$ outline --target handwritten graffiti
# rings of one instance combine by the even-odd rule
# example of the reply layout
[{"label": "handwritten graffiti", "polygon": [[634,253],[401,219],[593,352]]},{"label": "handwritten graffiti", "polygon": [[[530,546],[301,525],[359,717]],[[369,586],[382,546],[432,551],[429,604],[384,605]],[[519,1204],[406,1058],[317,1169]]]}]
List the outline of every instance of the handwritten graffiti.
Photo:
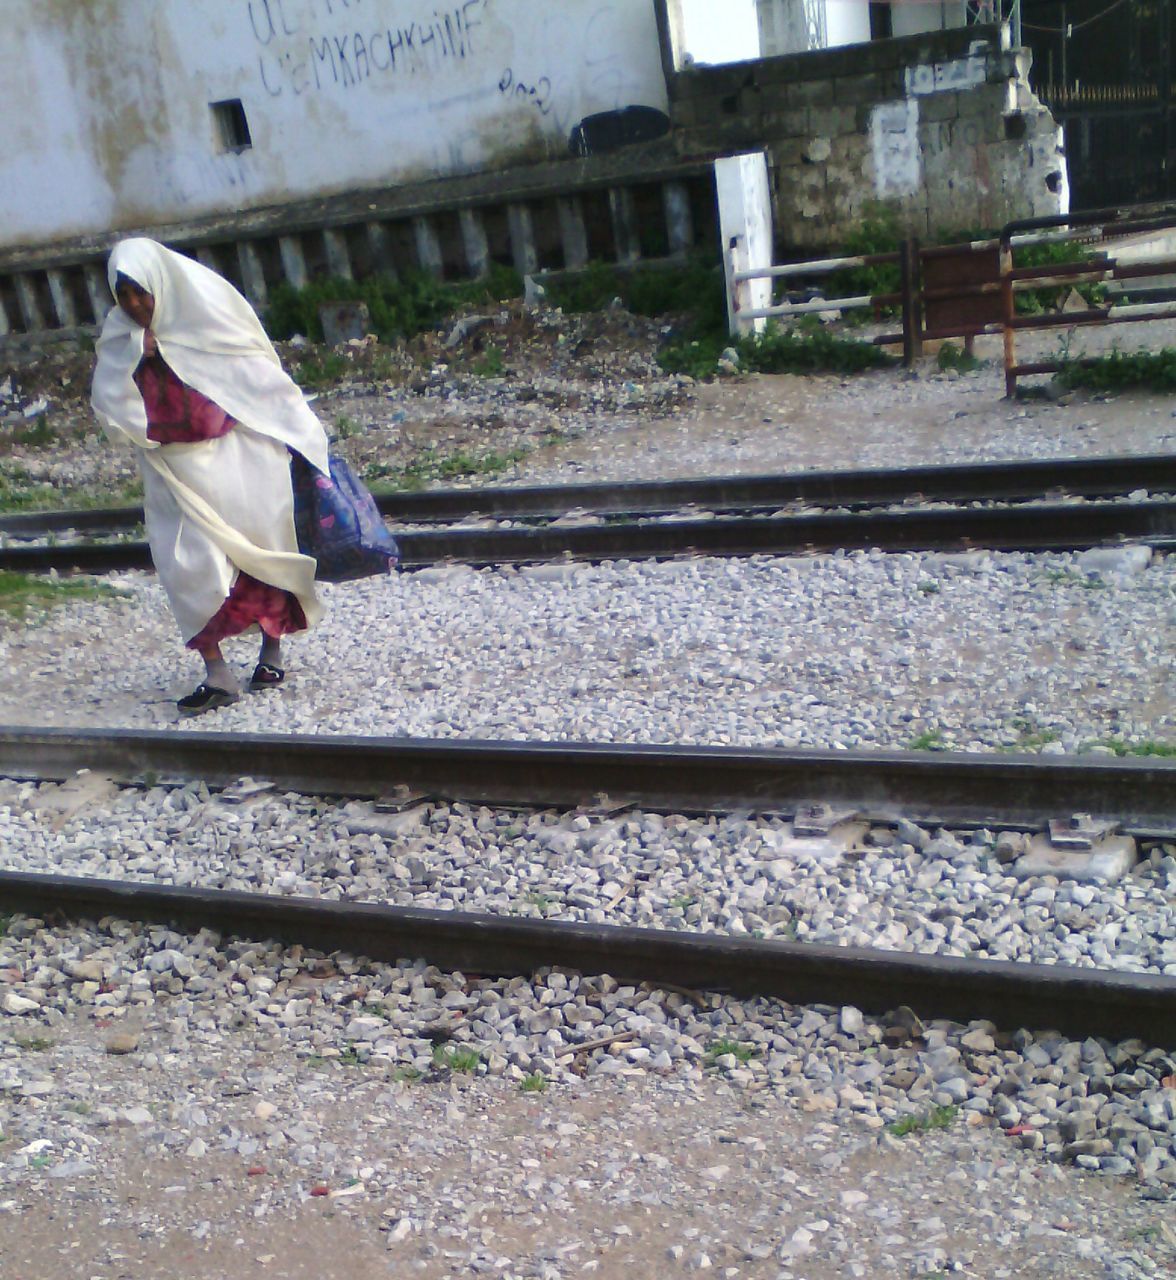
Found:
[{"label": "handwritten graffiti", "polygon": [[475,53],[475,35],[489,0],[462,0],[446,9],[435,9],[403,25],[337,33],[323,29],[321,20],[360,10],[363,0],[319,0],[313,27],[301,25],[295,11],[296,0],[249,0],[248,11],[252,34],[259,47],[258,64],[260,79],[269,96],[277,97],[288,91],[294,95],[334,88],[351,88],[374,78],[428,73],[450,62],[462,62]]},{"label": "handwritten graffiti", "polygon": [[968,57],[940,63],[917,65],[906,69],[906,85],[908,94],[920,96],[940,92],[963,91],[984,83],[987,78],[987,61],[982,43],[976,42]]},{"label": "handwritten graffiti", "polygon": [[498,90],[502,95],[529,102],[535,106],[542,115],[548,115],[552,108],[552,85],[548,76],[541,76],[532,84],[516,78],[512,69],[508,68],[502,74],[498,83]]},{"label": "handwritten graffiti", "polygon": [[938,122],[926,128],[923,150],[927,156],[932,157],[956,151],[959,147],[977,147],[984,142],[984,132],[980,121],[972,118]]}]

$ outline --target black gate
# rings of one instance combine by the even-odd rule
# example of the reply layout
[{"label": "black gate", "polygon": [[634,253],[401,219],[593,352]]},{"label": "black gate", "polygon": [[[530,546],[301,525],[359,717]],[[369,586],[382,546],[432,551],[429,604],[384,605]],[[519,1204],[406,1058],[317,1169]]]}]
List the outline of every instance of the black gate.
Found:
[{"label": "black gate", "polygon": [[1165,199],[1176,194],[1176,130],[1171,93],[1173,75],[1170,0],[1022,0],[1022,42],[1034,52],[1031,81],[1037,94],[1064,128],[1072,208],[1080,209]]}]

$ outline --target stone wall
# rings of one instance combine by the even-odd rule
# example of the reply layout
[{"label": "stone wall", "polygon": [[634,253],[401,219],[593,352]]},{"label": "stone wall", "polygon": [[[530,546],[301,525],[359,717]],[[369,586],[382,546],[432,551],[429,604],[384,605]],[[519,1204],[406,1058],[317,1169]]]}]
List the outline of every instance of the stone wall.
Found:
[{"label": "stone wall", "polygon": [[771,174],[777,243],[783,247],[833,246],[881,204],[894,212],[902,229],[925,238],[1000,226],[1011,219],[1065,212],[1069,200],[1060,129],[1028,87],[1029,54],[1005,48],[1000,28],[972,27],[723,66],[685,68],[670,83],[672,135],[682,156],[727,154],[767,148]]}]

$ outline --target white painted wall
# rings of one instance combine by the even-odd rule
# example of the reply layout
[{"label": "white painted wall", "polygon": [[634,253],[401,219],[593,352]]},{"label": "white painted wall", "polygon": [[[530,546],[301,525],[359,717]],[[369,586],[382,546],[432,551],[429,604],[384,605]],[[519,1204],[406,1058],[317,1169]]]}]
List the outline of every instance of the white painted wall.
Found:
[{"label": "white painted wall", "polygon": [[892,0],[891,7],[892,34],[897,37],[931,31],[962,27],[966,22],[966,6],[963,0],[898,0]]},{"label": "white painted wall", "polygon": [[[0,246],[10,246],[276,203],[314,195],[498,168],[508,164],[568,156],[568,135],[584,116],[634,105],[667,110],[653,0],[199,0],[0,0],[7,66],[18,70],[0,79]],[[208,104],[233,97],[243,101],[254,145],[240,154],[224,152]]]}]

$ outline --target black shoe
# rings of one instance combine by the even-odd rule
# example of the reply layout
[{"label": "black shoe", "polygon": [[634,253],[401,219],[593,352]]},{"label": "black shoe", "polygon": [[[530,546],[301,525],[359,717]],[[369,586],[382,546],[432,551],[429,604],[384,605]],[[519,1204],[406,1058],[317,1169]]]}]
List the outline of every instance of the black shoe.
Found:
[{"label": "black shoe", "polygon": [[250,692],[255,692],[279,686],[283,683],[285,676],[284,670],[270,663],[259,662],[253,673],[248,687]]},{"label": "black shoe", "polygon": [[177,701],[177,707],[181,716],[193,716],[230,705],[238,700],[238,694],[201,683],[193,692]]}]

